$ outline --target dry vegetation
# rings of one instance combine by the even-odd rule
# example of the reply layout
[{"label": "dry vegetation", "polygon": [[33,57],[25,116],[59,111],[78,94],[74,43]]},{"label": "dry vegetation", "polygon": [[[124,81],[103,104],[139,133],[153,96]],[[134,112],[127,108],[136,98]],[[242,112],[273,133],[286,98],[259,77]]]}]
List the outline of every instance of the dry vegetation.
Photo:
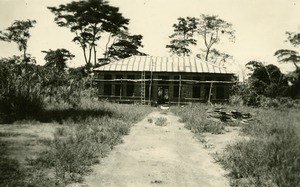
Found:
[{"label": "dry vegetation", "polygon": [[210,107],[209,105],[189,105],[191,106],[177,107],[172,107],[171,110],[177,115],[181,117],[179,121],[185,123],[185,127],[195,133],[211,132],[211,133],[215,134],[219,134],[223,132],[224,128],[224,124],[215,122],[210,120],[206,119],[206,109]]},{"label": "dry vegetation", "polygon": [[[74,182],[80,182],[86,174],[90,172],[92,165],[99,162],[114,146],[122,141],[122,136],[128,134],[133,123],[139,121],[148,113],[153,109],[148,107],[128,105],[119,105],[103,102],[84,100],[79,108],[73,109],[63,106],[48,107],[43,114],[39,115],[34,120],[17,122],[13,124],[1,126],[0,137],[1,154],[0,155],[0,186],[64,186],[69,183]],[[23,123],[37,123],[29,125],[23,125]],[[47,125],[39,121],[48,121]]]},{"label": "dry vegetation", "polygon": [[[16,121],[12,124],[0,126],[0,180],[0,186],[64,186],[69,183],[82,181],[84,176],[91,172],[91,166],[99,161],[117,144],[122,142],[122,136],[128,134],[133,123],[140,120],[153,109],[148,107],[128,105],[120,105],[97,101],[82,100],[80,107],[73,109],[65,105],[48,106],[45,111],[29,121]],[[232,186],[298,186],[300,182],[299,178],[300,172],[300,128],[299,123],[300,119],[299,108],[259,108],[223,106],[229,110],[235,109],[252,114],[254,119],[250,124],[228,123],[215,122],[206,118],[206,110],[211,106],[194,104],[189,106],[171,108],[172,112],[181,117],[180,121],[185,123],[186,127],[196,134],[207,132],[215,134],[226,133],[225,129],[226,125],[241,127],[241,135],[248,137],[227,146],[224,152],[215,155],[215,159],[229,172]],[[162,126],[167,123],[164,117],[156,119],[154,124]],[[154,121],[148,119],[149,124]]]},{"label": "dry vegetation", "polygon": [[[281,187],[286,186],[300,186],[300,143],[300,127],[299,123],[300,119],[300,115],[299,108],[252,108],[239,106],[241,107],[237,107],[239,111],[248,112],[254,115],[255,120],[249,124],[240,124],[242,135],[249,137],[227,146],[226,150],[221,154],[216,155],[216,160],[223,165],[225,169],[229,171],[232,186],[244,187],[254,186],[252,187],[275,186]],[[205,109],[210,107],[206,105],[194,105],[190,106],[173,108],[174,112],[181,116],[182,121],[186,123],[186,127],[196,133],[208,132],[215,133],[221,133],[224,128],[227,124],[210,121],[205,118]],[[236,108],[229,106],[224,106],[227,108]]]}]

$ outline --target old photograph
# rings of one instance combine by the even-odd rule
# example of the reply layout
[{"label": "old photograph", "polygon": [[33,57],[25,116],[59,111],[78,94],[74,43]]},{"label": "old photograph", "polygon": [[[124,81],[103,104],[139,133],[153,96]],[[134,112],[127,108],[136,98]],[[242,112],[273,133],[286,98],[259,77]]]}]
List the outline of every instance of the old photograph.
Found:
[{"label": "old photograph", "polygon": [[0,187],[139,187],[156,186],[179,187],[300,187],[300,0],[66,0],[0,0]]}]

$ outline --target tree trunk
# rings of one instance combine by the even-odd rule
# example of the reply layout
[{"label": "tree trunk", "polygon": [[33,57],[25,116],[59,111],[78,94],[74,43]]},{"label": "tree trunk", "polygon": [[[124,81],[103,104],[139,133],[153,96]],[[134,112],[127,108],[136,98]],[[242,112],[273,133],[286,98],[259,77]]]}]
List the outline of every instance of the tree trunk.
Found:
[{"label": "tree trunk", "polygon": [[112,34],[110,32],[107,43],[106,42],[105,55],[105,56],[103,57],[108,58],[108,46],[110,42]]},{"label": "tree trunk", "polygon": [[299,66],[295,63],[297,62],[293,61],[294,64],[297,70],[298,68],[299,70]]},{"label": "tree trunk", "polygon": [[97,62],[97,57],[96,50],[96,46],[94,44],[93,48],[94,52],[94,66],[96,66]]},{"label": "tree trunk", "polygon": [[272,83],[272,79],[270,74],[268,70],[264,64],[263,65],[265,69],[267,74],[270,81],[270,83]]},{"label": "tree trunk", "polygon": [[90,46],[89,48],[89,52],[88,56],[89,54],[88,60],[88,64],[90,64],[91,60],[91,54],[92,56],[91,52],[92,53],[93,46]]},{"label": "tree trunk", "polygon": [[23,56],[25,64],[25,75],[27,72],[27,66],[28,64],[26,54],[26,49],[24,49],[23,54]]},{"label": "tree trunk", "polygon": [[207,48],[206,55],[205,56],[205,60],[208,61],[208,57],[210,50],[210,48]]},{"label": "tree trunk", "polygon": [[84,58],[87,65],[88,63],[88,61],[85,48],[82,46],[81,46],[84,54]]}]

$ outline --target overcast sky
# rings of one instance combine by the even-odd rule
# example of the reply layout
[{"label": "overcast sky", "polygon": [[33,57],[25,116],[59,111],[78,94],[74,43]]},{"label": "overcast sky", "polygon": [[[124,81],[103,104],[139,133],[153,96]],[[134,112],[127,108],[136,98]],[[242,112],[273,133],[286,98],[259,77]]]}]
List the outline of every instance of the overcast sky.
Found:
[{"label": "overcast sky", "polygon": [[[121,12],[125,17],[130,19],[129,30],[131,34],[140,34],[144,36],[143,42],[144,46],[142,51],[153,56],[169,56],[171,55],[165,47],[169,42],[168,36],[171,35],[173,30],[172,25],[176,22],[178,17],[192,16],[197,17],[201,14],[214,14],[227,21],[232,23],[236,33],[236,39],[235,43],[231,43],[225,40],[215,47],[233,55],[235,62],[243,65],[251,60],[255,60],[264,62],[268,64],[272,63],[278,65],[275,57],[273,56],[275,51],[282,48],[293,48],[283,41],[286,39],[285,31],[300,32],[300,0],[108,0],[111,5],[119,7]],[[74,35],[66,28],[60,28],[53,22],[54,16],[47,8],[47,6],[56,6],[70,2],[70,0],[0,0],[0,30],[3,30],[11,25],[14,20],[37,19],[37,25],[31,31],[31,37],[28,44],[28,53],[32,54],[37,60],[38,64],[44,64],[44,54],[40,51],[49,49],[66,48],[77,56],[70,65],[72,67],[84,64],[83,55],[79,46],[71,42]],[[7,43],[0,41],[0,57],[7,57],[20,53],[15,43]],[[282,70],[288,69],[288,65],[279,65]],[[199,41],[198,48],[203,47],[203,44]],[[99,54],[104,51],[100,48],[98,51]]]}]

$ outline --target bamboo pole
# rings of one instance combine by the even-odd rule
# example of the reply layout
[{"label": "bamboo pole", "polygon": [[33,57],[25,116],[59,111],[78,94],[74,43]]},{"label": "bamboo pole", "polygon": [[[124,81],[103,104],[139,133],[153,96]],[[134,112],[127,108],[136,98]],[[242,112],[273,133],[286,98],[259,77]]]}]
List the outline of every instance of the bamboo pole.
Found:
[{"label": "bamboo pole", "polygon": [[[151,106],[151,100],[152,86],[152,79],[150,80],[149,89],[149,103]],[[151,79],[153,75],[152,76],[152,71],[151,74]]]},{"label": "bamboo pole", "polygon": [[122,99],[123,87],[123,82],[121,78],[120,92],[120,99]]},{"label": "bamboo pole", "polygon": [[179,89],[178,100],[178,106],[180,106],[181,96],[181,75],[179,75],[179,87],[178,91]]},{"label": "bamboo pole", "polygon": [[[153,76],[153,67],[154,65],[151,57],[151,67],[150,76],[149,91],[149,105],[151,105],[151,96],[152,90]],[[146,82],[148,79],[145,79]]]},{"label": "bamboo pole", "polygon": [[213,83],[214,82],[211,82],[210,87],[208,101],[208,103],[211,103],[211,94]]}]

